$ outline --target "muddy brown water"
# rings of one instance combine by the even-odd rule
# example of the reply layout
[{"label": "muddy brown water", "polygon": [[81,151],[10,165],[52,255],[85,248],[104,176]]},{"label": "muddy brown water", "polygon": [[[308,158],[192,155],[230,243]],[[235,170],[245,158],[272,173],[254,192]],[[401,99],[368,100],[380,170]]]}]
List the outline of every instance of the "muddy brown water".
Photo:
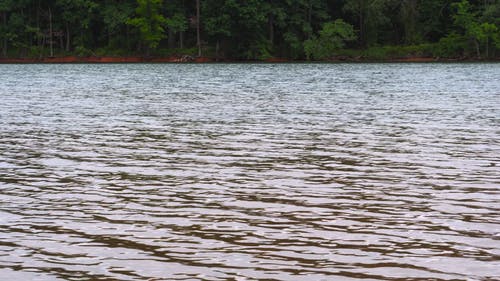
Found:
[{"label": "muddy brown water", "polygon": [[0,280],[500,280],[500,64],[251,64],[167,65],[163,64],[71,65],[0,65]]}]

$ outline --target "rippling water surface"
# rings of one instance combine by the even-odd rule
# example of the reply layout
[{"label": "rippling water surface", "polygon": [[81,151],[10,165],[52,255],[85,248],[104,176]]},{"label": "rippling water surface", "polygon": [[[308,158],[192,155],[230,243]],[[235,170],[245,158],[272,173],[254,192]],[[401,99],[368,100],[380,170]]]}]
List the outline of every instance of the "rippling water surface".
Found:
[{"label": "rippling water surface", "polygon": [[0,65],[0,280],[280,280],[500,280],[500,64],[263,64],[169,65]]}]

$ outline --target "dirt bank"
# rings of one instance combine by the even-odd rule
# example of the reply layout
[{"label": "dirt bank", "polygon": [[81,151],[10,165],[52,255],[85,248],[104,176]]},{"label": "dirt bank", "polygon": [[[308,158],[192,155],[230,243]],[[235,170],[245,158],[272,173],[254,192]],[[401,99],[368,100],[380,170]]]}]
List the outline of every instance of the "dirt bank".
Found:
[{"label": "dirt bank", "polygon": [[205,63],[214,61],[213,59],[205,57],[192,57],[188,56],[170,57],[137,57],[133,56],[127,57],[110,57],[106,56],[100,57],[94,56],[88,57],[68,56],[63,57],[59,57],[37,58],[36,59],[30,58],[0,58],[0,63],[47,63],[177,63],[186,62]]},{"label": "dirt bank", "polygon": [[[251,62],[284,63],[291,62],[308,62],[299,60],[300,61],[283,58],[270,58],[262,60],[243,60],[217,59],[209,57],[195,57],[185,55],[181,56],[159,57],[150,57],[130,56],[118,57],[104,56],[100,57],[96,56],[85,57],[71,56],[58,57],[36,58],[0,58],[0,64],[27,63],[25,64],[36,63],[201,63],[224,62],[242,62],[240,63]],[[388,58],[379,60],[360,57],[337,56],[320,62],[331,62],[335,63],[340,62],[344,63],[369,62],[406,62],[417,63],[440,62],[499,62],[500,58],[485,60],[469,58],[443,59],[439,58],[425,57]]]}]

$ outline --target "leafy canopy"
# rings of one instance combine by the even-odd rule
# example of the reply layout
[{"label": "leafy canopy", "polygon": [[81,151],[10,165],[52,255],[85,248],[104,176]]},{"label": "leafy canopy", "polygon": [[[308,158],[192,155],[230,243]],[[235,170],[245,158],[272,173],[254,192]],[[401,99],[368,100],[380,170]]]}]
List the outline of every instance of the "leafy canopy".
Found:
[{"label": "leafy canopy", "polygon": [[311,39],[304,41],[304,48],[306,55],[308,59],[322,59],[326,58],[334,53],[334,51],[344,47],[347,41],[351,41],[356,39],[356,36],[354,32],[353,26],[347,23],[340,19],[335,20],[337,21],[325,23],[323,27],[319,33],[319,36],[315,36]]},{"label": "leafy canopy", "polygon": [[164,16],[160,13],[160,9],[163,2],[163,0],[137,0],[138,8],[137,6],[136,11],[137,17],[129,19],[127,23],[138,28],[140,32],[142,39],[146,41],[148,48],[156,48],[159,44],[160,41],[166,37],[165,30],[163,26],[168,23]]}]

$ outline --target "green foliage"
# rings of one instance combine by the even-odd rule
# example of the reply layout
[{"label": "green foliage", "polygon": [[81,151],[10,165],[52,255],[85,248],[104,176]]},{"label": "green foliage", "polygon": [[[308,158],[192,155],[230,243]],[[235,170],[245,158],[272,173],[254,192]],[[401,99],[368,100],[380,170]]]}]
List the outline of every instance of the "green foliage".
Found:
[{"label": "green foliage", "polygon": [[486,22],[481,24],[477,27],[476,33],[477,39],[481,42],[485,42],[490,38],[496,41],[498,40],[499,30],[499,28],[495,25],[491,23]]},{"label": "green foliage", "polygon": [[467,39],[462,35],[456,33],[452,33],[442,38],[438,43],[433,53],[433,55],[437,57],[450,58],[463,56],[468,44],[467,43]]},{"label": "green foliage", "polygon": [[148,49],[157,47],[160,41],[166,37],[165,33],[164,35],[165,30],[163,26],[167,24],[167,21],[164,16],[159,13],[160,8],[163,0],[137,0],[138,6],[135,11],[136,11],[137,17],[129,19],[127,23],[138,28],[140,32],[142,39],[146,41]]},{"label": "green foliage", "polygon": [[187,55],[189,56],[196,57],[198,51],[196,47],[192,47],[194,48],[170,48],[172,49],[166,48],[156,50],[154,54],[158,56],[166,57]]},{"label": "green foliage", "polygon": [[106,28],[109,34],[113,34],[119,31],[121,27],[122,27],[126,24],[128,20],[132,15],[134,10],[132,5],[128,3],[124,3],[116,4],[112,2],[109,2],[104,5],[104,7],[101,11],[101,15]]},{"label": "green foliage", "polygon": [[[86,45],[87,41],[86,32],[89,28],[91,23],[92,16],[91,16],[98,7],[98,5],[96,2],[88,0],[55,0],[55,7],[61,10],[61,18],[63,19],[63,23],[66,27],[66,40],[71,41],[78,45]],[[53,17],[57,16],[57,11],[55,8],[53,12],[52,10]],[[72,38],[74,34],[77,37],[72,40]],[[68,50],[70,47],[68,45]]]},{"label": "green foliage", "polygon": [[408,0],[402,2],[400,10],[401,20],[404,27],[404,39],[405,43],[410,44],[414,44],[417,42],[421,41],[421,36],[419,30],[417,29],[418,9],[417,0]]},{"label": "green foliage", "polygon": [[452,19],[448,16],[444,16],[448,11],[451,0],[433,0],[431,1],[419,1],[417,12],[417,18],[418,28],[417,32],[419,32],[422,37],[428,41],[433,42],[437,41],[448,33],[449,29],[452,24]]},{"label": "green foliage", "polygon": [[126,56],[130,54],[127,50],[123,49],[107,47],[104,48],[98,48],[95,52],[91,52],[91,51],[86,49],[82,50],[80,50],[80,56],[87,56],[94,55],[99,57],[106,56],[110,56],[115,57]]},{"label": "green foliage", "polygon": [[344,12],[353,16],[353,20],[357,22],[357,26],[361,43],[364,46],[372,46],[378,43],[380,34],[382,33],[383,27],[388,26],[391,20],[390,17],[390,11],[389,7],[395,6],[394,1],[392,0],[346,0],[343,9]]},{"label": "green foliage", "polygon": [[266,0],[250,0],[246,1],[226,0],[207,0],[203,2],[202,11],[204,11],[204,15],[202,19],[203,29],[208,36],[209,41],[214,45],[222,45],[223,52],[229,54],[234,57],[249,59],[253,59],[266,54],[268,48],[265,46],[268,44],[264,35],[264,30],[267,20]]},{"label": "green foliage", "polygon": [[[496,58],[500,57],[500,0],[337,0],[333,1],[313,0],[201,0],[201,16],[197,18],[196,1],[192,0],[13,0],[0,0],[0,55],[7,57],[14,56],[42,57],[50,54],[49,50],[53,49],[55,55],[66,55],[70,54],[87,55],[93,52],[100,55],[167,55],[195,48],[197,40],[196,25],[200,22],[201,42],[204,53],[222,58],[247,59],[265,59],[270,57],[323,59],[335,55],[376,59],[411,56],[433,56],[445,58],[471,57]],[[347,41],[354,50],[349,51],[344,50]]]},{"label": "green foliage", "polygon": [[56,6],[60,7],[62,11],[63,11],[61,15],[64,20],[74,25],[76,24],[80,27],[84,28],[88,28],[90,24],[91,18],[90,16],[93,12],[98,6],[98,4],[92,1],[86,0],[56,0]]},{"label": "green foliage", "polygon": [[302,56],[303,52],[303,44],[302,42],[297,35],[292,32],[288,32],[284,34],[284,41],[287,45],[289,50],[289,56],[294,59],[296,59]]},{"label": "green foliage", "polygon": [[30,58],[37,58],[43,55],[43,49],[41,47],[37,46],[30,46],[29,48],[28,55],[26,55]]},{"label": "green foliage", "polygon": [[379,60],[388,59],[389,57],[388,50],[387,52],[387,47],[375,46],[376,47],[371,47],[367,49],[362,52],[362,57],[366,59],[373,60]]},{"label": "green foliage", "polygon": [[455,24],[463,30],[463,35],[468,38],[473,42],[477,56],[477,57],[481,57],[481,47],[486,48],[486,52],[488,56],[489,41],[493,41],[498,48],[499,28],[495,24],[487,22],[482,22],[478,13],[473,11],[472,6],[467,0],[462,0],[462,1],[453,5],[456,9],[456,12],[453,16]]},{"label": "green foliage", "polygon": [[186,18],[180,13],[176,13],[171,17],[166,19],[165,22],[165,23],[168,27],[169,28],[176,32],[179,32],[187,30],[188,26],[188,24]]},{"label": "green foliage", "polygon": [[207,35],[219,39],[223,37],[227,37],[232,35],[232,27],[233,23],[232,18],[233,14],[238,8],[236,1],[212,1],[208,0],[203,2],[203,9],[206,13],[202,20],[203,25]]},{"label": "green foliage", "polygon": [[75,52],[77,56],[86,57],[93,55],[93,53],[92,51],[88,49],[83,46],[76,46],[75,48]]},{"label": "green foliage", "polygon": [[262,40],[264,41],[259,41],[249,46],[249,47],[244,54],[245,59],[246,58],[264,60],[272,57],[272,55],[270,51],[271,47],[269,42]]},{"label": "green foliage", "polygon": [[17,39],[22,35],[24,31],[23,20],[22,15],[17,13],[14,13],[10,15],[10,16],[7,23],[7,27],[8,31],[4,34],[4,38],[11,42],[15,45],[18,45]]},{"label": "green foliage", "polygon": [[336,50],[344,47],[346,41],[351,41],[356,39],[353,27],[347,23],[342,20],[338,19],[338,20],[324,24],[320,32],[318,37],[315,36],[311,39],[304,41],[304,48],[306,55],[308,59],[323,59],[333,55],[333,52]]}]

